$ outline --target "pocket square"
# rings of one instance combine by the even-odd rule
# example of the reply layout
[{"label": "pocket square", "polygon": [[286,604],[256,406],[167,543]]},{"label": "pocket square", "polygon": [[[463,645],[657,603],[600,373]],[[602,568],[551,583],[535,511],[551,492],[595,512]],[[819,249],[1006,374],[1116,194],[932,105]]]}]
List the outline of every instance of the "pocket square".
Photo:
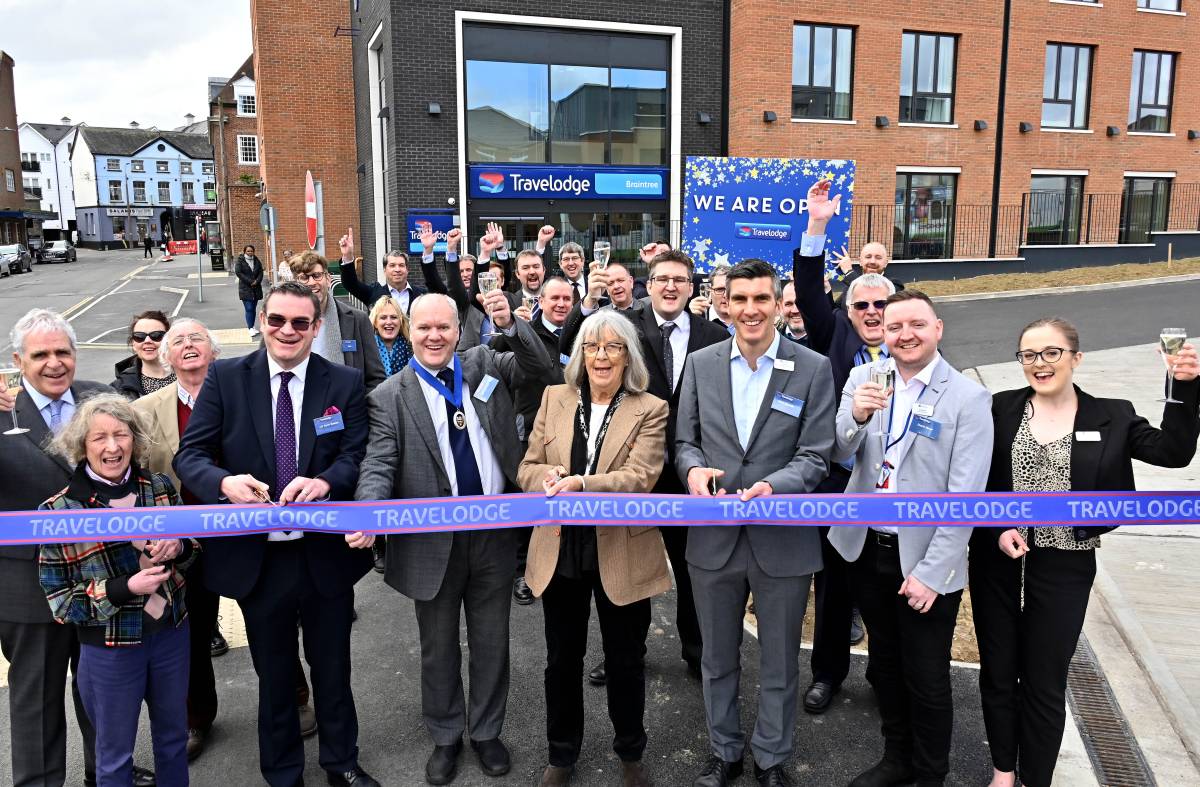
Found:
[{"label": "pocket square", "polygon": [[341,411],[335,406],[331,406],[324,411],[323,416],[328,416],[337,414]]}]

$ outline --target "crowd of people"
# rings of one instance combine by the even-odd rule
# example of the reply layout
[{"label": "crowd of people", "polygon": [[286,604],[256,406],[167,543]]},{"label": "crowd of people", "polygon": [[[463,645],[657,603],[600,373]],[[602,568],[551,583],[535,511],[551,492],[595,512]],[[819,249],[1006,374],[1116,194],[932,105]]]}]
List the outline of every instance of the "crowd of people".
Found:
[{"label": "crowd of people", "polygon": [[[263,293],[264,268],[249,245],[235,266],[248,327],[261,332],[261,348],[228,360],[205,324],[152,311],[135,316],[112,387],[75,379],[76,337],[68,320],[34,308],[11,331],[22,386],[0,396],[26,434],[0,437],[0,499],[8,510],[438,498],[513,493],[617,492],[762,497],[774,494],[1128,490],[1134,486],[1132,459],[1174,468],[1191,462],[1200,432],[1200,363],[1190,342],[1167,358],[1175,397],[1155,429],[1125,401],[1093,398],[1072,382],[1083,355],[1077,329],[1061,318],[1040,319],[1012,337],[1028,386],[994,395],[954,369],[938,351],[944,328],[931,299],[886,277],[886,248],[865,245],[858,270],[843,256],[833,280],[847,279],[839,299],[825,272],[825,228],[836,205],[822,181],[808,193],[809,222],[786,284],[767,261],[748,259],[700,281],[691,258],[658,242],[641,249],[647,280],[620,263],[586,265],[582,246],[563,243],[551,275],[552,227],[513,258],[495,224],[480,239],[478,256],[459,253],[463,236],[452,229],[440,260],[430,231],[422,235],[424,288],[410,283],[407,253],[384,254],[382,283],[364,283],[351,229],[340,241],[342,283],[367,311],[334,299],[328,262],[313,251],[288,256],[288,271]],[[389,586],[412,600],[419,634],[421,715],[433,746],[423,776],[434,786],[454,781],[466,736],[484,774],[502,776],[513,766],[502,736],[509,695],[509,604],[541,602],[545,625],[545,787],[569,784],[584,744],[584,679],[605,685],[621,784],[724,787],[749,769],[763,787],[791,785],[797,713],[823,713],[847,676],[858,613],[869,637],[868,678],[879,704],[880,761],[851,781],[852,787],[945,783],[954,717],[949,656],[961,596],[970,585],[981,660],[980,687],[996,786],[1050,784],[1064,727],[1067,668],[1082,626],[1102,529],[1043,526],[1024,527],[592,526],[476,530],[387,536],[290,531],[243,536],[0,546],[0,641],[9,669],[13,784],[64,784],[68,669],[90,786],[184,785],[218,713],[212,657],[221,650],[216,613],[222,595],[240,606],[257,681],[260,773],[274,787],[303,785],[304,734],[318,734],[320,765],[332,785],[377,785],[360,763],[350,641],[355,584],[374,567]],[[653,599],[673,587],[680,657],[703,693],[710,751],[700,772],[684,776],[653,772],[645,763],[646,643]],[[752,596],[760,646],[757,720],[747,736],[739,709],[744,614]],[[816,618],[809,684],[801,683],[800,646],[806,603],[815,577]],[[148,709],[155,771],[133,766],[142,705]],[[603,651],[586,664],[588,617],[596,605]],[[465,613],[468,654],[465,688],[458,620]]]}]

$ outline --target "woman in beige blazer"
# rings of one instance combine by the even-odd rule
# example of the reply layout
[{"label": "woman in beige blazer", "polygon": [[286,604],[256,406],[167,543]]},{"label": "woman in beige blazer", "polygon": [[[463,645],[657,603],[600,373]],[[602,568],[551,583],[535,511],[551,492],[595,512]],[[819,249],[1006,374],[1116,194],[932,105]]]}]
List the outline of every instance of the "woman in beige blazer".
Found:
[{"label": "woman in beige blazer", "polygon": [[[535,527],[525,576],[531,591],[543,601],[548,660],[545,676],[549,762],[540,784],[547,787],[567,784],[581,749],[584,717],[582,679],[591,602],[594,597],[601,629],[607,673],[608,708],[615,732],[613,748],[622,762],[622,784],[626,787],[642,787],[651,784],[640,763],[647,743],[643,717],[645,700],[644,647],[651,618],[651,597],[667,591],[670,585],[663,542],[657,527]],[[638,338],[630,321],[611,309],[593,313],[583,324],[564,372],[566,384],[546,388],[519,474],[522,489],[554,495],[565,492],[650,492],[663,469],[667,403],[645,392],[648,374]]]}]

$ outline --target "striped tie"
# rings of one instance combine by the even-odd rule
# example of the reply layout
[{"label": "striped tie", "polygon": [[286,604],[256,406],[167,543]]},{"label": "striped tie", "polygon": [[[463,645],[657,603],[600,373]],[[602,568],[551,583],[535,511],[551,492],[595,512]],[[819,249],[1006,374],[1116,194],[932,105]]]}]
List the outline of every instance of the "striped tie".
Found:
[{"label": "striped tie", "polygon": [[62,414],[64,403],[61,399],[57,400],[53,400],[49,403],[50,415],[50,428],[53,434],[58,435],[61,431],[63,427]]}]

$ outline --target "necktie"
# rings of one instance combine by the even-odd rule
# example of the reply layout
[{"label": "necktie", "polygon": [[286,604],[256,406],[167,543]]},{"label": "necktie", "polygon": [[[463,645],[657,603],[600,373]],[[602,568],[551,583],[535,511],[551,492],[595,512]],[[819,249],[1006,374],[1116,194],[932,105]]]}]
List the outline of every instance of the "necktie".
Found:
[{"label": "necktie", "polygon": [[675,384],[674,365],[673,348],[670,340],[672,332],[678,327],[674,322],[664,322],[661,327],[662,337],[662,351],[664,367],[668,375],[668,383],[670,390],[674,390]]},{"label": "necktie", "polygon": [[62,410],[65,403],[60,399],[58,400],[53,400],[49,403],[50,415],[50,430],[56,435],[60,433],[63,427],[62,418]]},{"label": "necktie", "polygon": [[574,281],[572,284],[572,305],[578,304],[581,299],[581,287],[579,281]]},{"label": "necktie", "polygon": [[[455,415],[460,411],[446,398],[445,403],[447,412],[448,436],[454,462],[458,496],[483,495],[482,483],[468,431],[465,427],[461,429],[455,426]],[[448,389],[453,390],[454,382],[454,374],[452,369],[443,369],[436,375]]]},{"label": "necktie", "polygon": [[276,476],[275,493],[277,497],[297,475],[296,437],[293,404],[289,388],[289,382],[295,375],[289,371],[279,372],[280,384],[276,405],[275,430],[275,446]]},{"label": "necktie", "polygon": [[563,328],[557,328],[555,329],[554,330],[554,335],[557,337],[561,338],[563,332]]},{"label": "necktie", "polygon": [[[167,604],[167,598],[165,594],[165,583],[158,587],[156,591],[148,596],[144,605],[144,612],[152,618],[157,619],[163,617]],[[131,540],[132,546],[139,551],[139,568],[144,569],[152,568],[156,566],[144,552],[147,542],[146,540]]]},{"label": "necktie", "polygon": [[880,348],[877,346],[873,346],[867,345],[866,349],[868,353],[871,357],[871,361],[873,362],[878,360],[880,352]]}]

